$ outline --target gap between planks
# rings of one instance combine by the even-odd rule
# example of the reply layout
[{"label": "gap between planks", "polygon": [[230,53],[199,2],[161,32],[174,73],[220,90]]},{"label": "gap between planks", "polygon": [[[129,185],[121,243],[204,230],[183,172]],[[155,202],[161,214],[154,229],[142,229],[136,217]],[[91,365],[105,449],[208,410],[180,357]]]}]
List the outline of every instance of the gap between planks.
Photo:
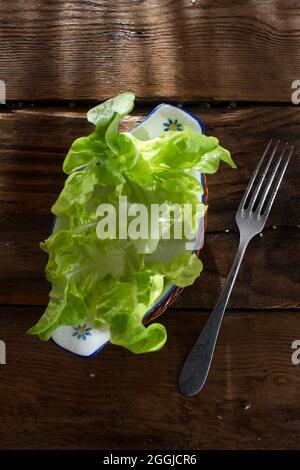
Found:
[{"label": "gap between planks", "polygon": [[[298,108],[292,102],[288,101],[281,102],[277,101],[270,102],[266,101],[259,101],[227,100],[220,101],[208,100],[180,100],[157,98],[149,98],[149,100],[135,100],[135,105],[134,112],[140,108],[146,108],[156,106],[162,102],[176,106],[185,106],[205,108],[236,108],[267,107],[287,107]],[[92,107],[105,101],[106,100],[51,100],[47,101],[41,100],[9,100],[4,104],[0,104],[0,113],[5,113],[13,111],[31,108],[44,109],[50,108],[53,109],[70,108],[70,112],[74,108],[82,109]]]}]

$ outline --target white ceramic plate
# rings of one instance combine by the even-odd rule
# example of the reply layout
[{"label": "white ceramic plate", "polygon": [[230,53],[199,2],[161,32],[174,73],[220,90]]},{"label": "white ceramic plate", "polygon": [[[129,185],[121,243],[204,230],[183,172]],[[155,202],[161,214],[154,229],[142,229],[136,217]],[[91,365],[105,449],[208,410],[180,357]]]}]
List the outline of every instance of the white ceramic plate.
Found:
[{"label": "white ceramic plate", "polygon": [[[182,109],[166,104],[161,104],[154,109],[140,124],[130,132],[141,140],[147,140],[159,136],[162,132],[170,130],[180,130],[187,125],[193,130],[200,133],[204,133],[204,124],[197,117]],[[65,326],[61,326],[53,333],[52,340],[58,346],[77,355],[85,357],[92,357],[102,349],[109,341],[110,336],[108,327],[94,328],[88,323],[83,325]],[[176,254],[184,250],[184,240],[164,240],[159,242],[157,249],[152,255],[147,255],[154,260],[157,259],[167,261]],[[172,292],[177,287],[168,282],[162,294],[153,307],[147,312],[146,316],[158,307]],[[204,240],[204,217],[200,217],[198,223],[198,247],[202,247]],[[199,173],[194,174],[204,186],[203,175]],[[199,195],[199,199],[202,200],[203,195]]]}]

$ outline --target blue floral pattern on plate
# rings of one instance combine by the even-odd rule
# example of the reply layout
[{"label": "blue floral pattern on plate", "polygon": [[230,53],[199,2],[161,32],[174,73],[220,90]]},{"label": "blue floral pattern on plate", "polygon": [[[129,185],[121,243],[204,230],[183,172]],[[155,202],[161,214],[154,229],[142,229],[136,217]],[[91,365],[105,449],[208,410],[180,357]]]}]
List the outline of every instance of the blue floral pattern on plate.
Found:
[{"label": "blue floral pattern on plate", "polygon": [[88,327],[85,323],[84,325],[80,325],[74,326],[72,327],[74,331],[72,335],[73,336],[77,337],[78,340],[86,340],[87,335],[88,336],[91,336],[92,334],[91,332],[92,328]]},{"label": "blue floral pattern on plate", "polygon": [[169,117],[167,121],[163,123],[164,129],[164,131],[170,131],[168,130],[178,131],[182,131],[183,129],[183,125],[177,121],[179,120],[177,119],[171,119]]}]

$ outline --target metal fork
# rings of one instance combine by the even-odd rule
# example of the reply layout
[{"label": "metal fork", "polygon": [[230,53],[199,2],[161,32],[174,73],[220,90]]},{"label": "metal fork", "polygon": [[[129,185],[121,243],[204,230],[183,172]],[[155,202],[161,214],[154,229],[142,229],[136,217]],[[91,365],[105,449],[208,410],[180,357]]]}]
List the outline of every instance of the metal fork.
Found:
[{"label": "metal fork", "polygon": [[[199,392],[205,383],[210,367],[218,335],[228,301],[240,266],[247,247],[251,239],[256,235],[261,232],[264,227],[293,151],[293,147],[286,143],[280,153],[278,150],[279,140],[274,145],[271,139],[253,174],[238,208],[235,219],[239,230],[240,238],[238,250],[224,287],[215,307],[185,362],[179,377],[179,387],[182,393],[187,396],[192,396]],[[269,157],[260,177],[257,175],[266,157]],[[273,159],[274,163],[273,168],[269,171]],[[257,180],[256,186],[253,184]]]}]

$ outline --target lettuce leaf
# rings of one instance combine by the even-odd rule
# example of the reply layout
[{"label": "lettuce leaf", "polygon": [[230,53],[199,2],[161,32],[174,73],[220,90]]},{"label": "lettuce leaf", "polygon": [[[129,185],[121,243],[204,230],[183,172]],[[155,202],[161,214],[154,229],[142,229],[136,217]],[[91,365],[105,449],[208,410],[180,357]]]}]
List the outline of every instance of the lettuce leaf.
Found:
[{"label": "lettuce leaf", "polygon": [[105,158],[105,154],[109,150],[117,151],[116,141],[118,136],[118,127],[120,120],[132,110],[134,103],[134,95],[131,93],[123,93],[91,109],[87,114],[87,119],[96,126],[96,130],[89,136],[76,139],[72,145],[66,157],[63,165],[63,169],[65,173],[69,174],[73,171],[93,163],[101,158]]},{"label": "lettuce leaf", "polygon": [[[124,93],[89,110],[87,119],[96,127],[90,135],[75,140],[70,149],[63,164],[63,170],[68,175],[63,188],[52,209],[57,218],[54,232],[41,246],[49,257],[46,269],[46,277],[52,285],[48,307],[38,322],[29,330],[29,334],[36,334],[43,340],[48,340],[59,325],[72,325],[90,322],[96,327],[108,323],[112,343],[126,348],[135,353],[156,351],[166,343],[167,334],[164,326],[154,323],[146,327],[143,323],[144,316],[161,296],[169,282],[181,287],[192,284],[202,271],[202,264],[195,254],[187,251],[173,256],[168,262],[155,261],[148,255],[154,252],[160,241],[161,234],[155,239],[141,240],[98,238],[96,229],[99,218],[97,210],[100,203],[109,203],[118,206],[119,196],[127,196],[129,204],[141,203],[150,208],[151,204],[191,204],[195,207],[203,190],[202,186],[193,174],[194,170],[210,174],[217,171],[222,160],[235,169],[229,152],[219,145],[218,139],[196,133],[187,127],[180,131],[169,131],[154,139],[141,141],[129,133],[119,133],[118,128],[121,119],[132,110],[135,96],[131,93]],[[198,215],[195,210],[193,228]],[[119,228],[119,221],[117,217],[114,224]],[[176,221],[174,213],[171,225]]]}]

